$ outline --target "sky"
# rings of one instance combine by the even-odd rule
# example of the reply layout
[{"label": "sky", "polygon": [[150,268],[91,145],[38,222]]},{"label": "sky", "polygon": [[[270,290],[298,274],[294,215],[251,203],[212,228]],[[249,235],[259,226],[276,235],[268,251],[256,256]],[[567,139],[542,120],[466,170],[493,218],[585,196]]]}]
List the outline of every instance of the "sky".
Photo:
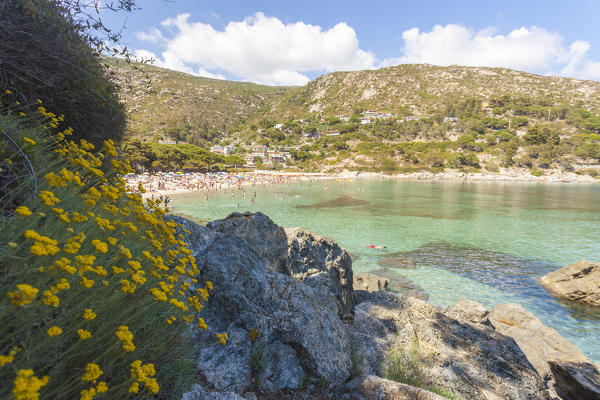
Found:
[{"label": "sky", "polygon": [[138,10],[123,15],[103,10],[101,17],[112,30],[122,31],[122,43],[139,58],[153,58],[155,65],[204,77],[244,81],[270,85],[303,85],[321,75],[333,71],[372,69],[407,63],[504,67],[544,75],[556,75],[600,81],[600,0],[449,0],[443,1],[423,0],[401,1],[313,0],[295,1],[237,0],[233,1],[175,0],[137,0]]}]

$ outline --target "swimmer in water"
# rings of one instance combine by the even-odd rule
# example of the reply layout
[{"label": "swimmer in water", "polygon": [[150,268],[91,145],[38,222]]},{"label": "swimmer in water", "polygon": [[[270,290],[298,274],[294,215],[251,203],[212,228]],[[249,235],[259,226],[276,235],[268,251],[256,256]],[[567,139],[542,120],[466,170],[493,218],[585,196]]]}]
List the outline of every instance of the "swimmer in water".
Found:
[{"label": "swimmer in water", "polygon": [[374,245],[370,244],[368,245],[364,245],[368,248],[376,249],[380,250],[387,249],[387,246],[381,245]]}]

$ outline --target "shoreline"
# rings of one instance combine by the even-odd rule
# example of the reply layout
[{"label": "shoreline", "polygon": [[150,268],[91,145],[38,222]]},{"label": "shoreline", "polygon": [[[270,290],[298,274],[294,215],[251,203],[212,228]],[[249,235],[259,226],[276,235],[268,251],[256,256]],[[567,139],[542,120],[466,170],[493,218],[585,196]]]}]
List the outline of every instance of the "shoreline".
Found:
[{"label": "shoreline", "polygon": [[[437,173],[425,171],[389,175],[379,172],[344,171],[339,173],[323,172],[316,173],[300,172],[256,171],[240,174],[159,174],[155,175],[143,174],[130,175],[125,178],[128,185],[134,192],[140,182],[147,191],[141,197],[146,198],[154,196],[169,196],[188,193],[203,192],[207,194],[212,192],[233,188],[240,189],[250,187],[259,187],[268,185],[339,180],[351,181],[358,180],[397,180],[415,182],[430,182],[441,183],[445,182],[510,183],[569,184],[600,184],[600,179],[596,179],[588,175],[578,175],[574,173],[556,171],[537,177],[518,169],[504,169],[498,173],[469,173],[457,171],[446,171]],[[159,181],[161,185],[159,190]]]}]

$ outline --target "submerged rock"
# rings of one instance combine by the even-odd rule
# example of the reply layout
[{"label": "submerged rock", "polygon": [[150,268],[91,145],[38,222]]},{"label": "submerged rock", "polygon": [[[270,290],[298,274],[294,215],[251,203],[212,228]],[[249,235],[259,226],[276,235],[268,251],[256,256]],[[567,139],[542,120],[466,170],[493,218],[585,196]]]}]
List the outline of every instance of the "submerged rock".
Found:
[{"label": "submerged rock", "polygon": [[354,305],[352,261],[348,253],[330,238],[320,236],[299,228],[285,228],[288,240],[288,250],[291,276],[309,286],[314,288],[322,295],[333,295],[339,316],[348,321],[352,317]]},{"label": "submerged rock", "polygon": [[362,272],[358,272],[354,274],[353,285],[353,290],[365,290],[370,292],[379,291],[383,291],[387,290],[389,285],[389,281],[387,278],[378,276],[370,273]]},{"label": "submerged rock", "polygon": [[595,263],[584,261],[579,261],[556,271],[551,272],[541,277],[540,282],[545,287],[554,295],[562,299],[578,302],[594,306],[600,306],[600,263]]}]

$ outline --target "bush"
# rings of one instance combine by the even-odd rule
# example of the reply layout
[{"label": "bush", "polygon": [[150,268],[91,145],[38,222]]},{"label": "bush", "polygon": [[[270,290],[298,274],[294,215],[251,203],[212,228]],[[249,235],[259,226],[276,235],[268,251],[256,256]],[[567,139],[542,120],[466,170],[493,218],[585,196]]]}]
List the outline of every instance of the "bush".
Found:
[{"label": "bush", "polygon": [[124,108],[118,101],[116,87],[109,79],[100,57],[90,46],[89,38],[85,32],[90,28],[84,25],[84,21],[76,21],[69,10],[62,6],[72,2],[55,0],[4,0],[0,9],[0,61],[0,88],[11,90],[22,104],[30,107],[31,111],[37,107],[36,99],[43,99],[45,105],[51,112],[59,110],[64,114],[65,124],[74,128],[73,139],[84,138],[99,147],[105,139],[119,140],[124,132],[125,122]]},{"label": "bush", "polygon": [[[38,178],[36,190],[31,190],[24,201],[19,199],[15,212],[0,222],[0,285],[5,295],[0,300],[0,383],[0,398],[53,398],[91,398],[106,391],[105,398],[178,398],[192,376],[180,375],[192,367],[185,355],[191,322],[206,328],[203,320],[197,316],[213,284],[196,281],[197,268],[190,251],[175,230],[177,224],[162,218],[166,211],[158,202],[143,201],[140,195],[125,192],[125,182],[117,175],[128,172],[127,164],[115,159],[116,152],[112,142],[106,141],[102,153],[92,154],[93,145],[83,140],[79,145],[70,140],[71,128],[50,136],[47,128],[53,115],[40,108],[43,121],[27,116],[0,115],[0,130],[23,149],[23,157],[29,159]],[[15,203],[15,192],[3,192],[0,198],[4,203]],[[12,154],[2,145],[0,159],[11,161]],[[225,343],[226,335],[216,339]]]}]

